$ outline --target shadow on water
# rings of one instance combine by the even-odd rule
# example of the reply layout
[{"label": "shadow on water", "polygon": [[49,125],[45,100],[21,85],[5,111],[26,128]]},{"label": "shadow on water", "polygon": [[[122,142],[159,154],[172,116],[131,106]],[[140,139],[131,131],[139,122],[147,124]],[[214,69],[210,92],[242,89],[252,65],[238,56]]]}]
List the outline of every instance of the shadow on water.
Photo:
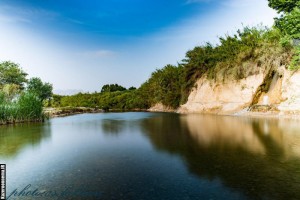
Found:
[{"label": "shadow on water", "polygon": [[300,128],[296,121],[285,121],[271,120],[213,116],[193,115],[186,115],[182,116],[174,115],[164,116],[143,120],[141,124],[143,131],[158,151],[162,151],[181,156],[190,172],[201,178],[212,180],[216,178],[221,180],[223,184],[243,194],[252,199],[300,199],[300,137],[299,132]]},{"label": "shadow on water", "polygon": [[113,135],[117,136],[123,132],[126,127],[126,121],[119,120],[103,119],[101,125],[103,133],[109,135]]},{"label": "shadow on water", "polygon": [[0,158],[13,158],[23,151],[25,149],[28,147],[38,146],[42,140],[46,139],[50,137],[50,126],[40,123],[30,123],[28,124],[21,124],[4,126],[0,126]]}]

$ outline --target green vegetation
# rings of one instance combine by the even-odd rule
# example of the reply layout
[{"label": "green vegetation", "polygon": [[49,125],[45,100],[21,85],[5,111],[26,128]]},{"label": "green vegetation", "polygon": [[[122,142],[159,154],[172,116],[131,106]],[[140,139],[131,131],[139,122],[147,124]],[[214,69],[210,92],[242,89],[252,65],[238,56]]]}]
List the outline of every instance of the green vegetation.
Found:
[{"label": "green vegetation", "polygon": [[[26,77],[27,75],[19,66],[19,65],[12,62],[7,61],[0,63],[0,124],[14,123],[18,122],[33,121],[42,121],[45,117],[43,113],[43,100],[50,97],[52,93],[52,86],[48,83],[44,83],[38,78],[33,78],[28,81]],[[25,86],[27,83],[27,89]]]},{"label": "green vegetation", "polygon": [[101,92],[113,92],[120,91],[124,91],[127,89],[125,88],[124,87],[117,84],[107,84],[103,86],[101,90]]},{"label": "green vegetation", "polygon": [[180,105],[182,93],[182,86],[184,82],[183,76],[184,70],[183,72],[183,67],[179,65],[179,66],[168,65],[161,69],[154,71],[152,74],[148,81],[147,81],[140,87],[138,92],[143,99],[146,103],[146,105],[150,106],[160,102],[165,105],[173,108],[177,108]]},{"label": "green vegetation", "polygon": [[0,86],[3,86],[8,84],[13,85],[14,85],[19,89],[24,89],[24,85],[27,81],[26,77],[27,75],[18,65],[12,62],[8,61],[0,63]]},{"label": "green vegetation", "polygon": [[242,30],[238,30],[236,34],[228,35],[219,38],[219,44],[215,45],[208,43],[204,45],[196,47],[186,53],[186,57],[177,66],[169,65],[152,73],[150,78],[137,89],[127,89],[117,84],[107,85],[103,86],[100,93],[86,94],[81,93],[71,96],[55,96],[50,104],[55,105],[77,107],[87,107],[100,108],[105,110],[114,109],[124,110],[133,109],[147,109],[157,103],[161,103],[171,108],[177,108],[181,104],[185,103],[190,92],[199,78],[205,76],[209,79],[218,81],[237,80],[256,74],[264,70],[270,70],[283,65],[288,66],[295,49],[290,41],[286,42],[282,42],[285,35],[277,28],[269,29],[265,27],[246,27]]},{"label": "green vegetation", "polygon": [[42,103],[34,94],[30,93],[22,92],[19,96],[16,101],[10,101],[6,99],[4,94],[2,92],[0,95],[1,95],[0,100],[0,124],[13,123],[17,122],[34,121],[41,121],[45,118],[42,111],[43,107]]},{"label": "green vegetation", "polygon": [[137,90],[128,90],[123,91],[107,92],[95,93],[89,94],[91,93],[84,93],[86,94],[80,93],[75,95],[69,96],[64,96],[54,95],[51,101],[51,106],[64,107],[82,107],[97,108],[105,110],[113,109],[120,110],[130,110],[148,108],[149,106],[144,103],[142,98]]},{"label": "green vegetation", "polygon": [[300,44],[299,46],[300,40],[300,1],[298,0],[269,0],[269,6],[274,9],[278,11],[279,15],[280,13],[282,15],[278,18],[275,18],[275,25],[281,32],[283,34],[282,43],[290,43],[292,40],[296,46],[293,51],[293,55],[292,60],[290,64],[289,69],[294,70],[296,70],[300,68]]},{"label": "green vegetation", "polygon": [[269,6],[274,9],[278,11],[281,15],[279,18],[275,18],[275,24],[284,34],[293,38],[300,38],[300,1],[298,0],[269,0]]},{"label": "green vegetation", "polygon": [[36,77],[34,78],[32,78],[28,81],[27,90],[31,93],[35,94],[40,100],[40,101],[44,101],[45,100],[51,98],[52,94],[52,92],[53,88],[51,84],[47,83],[43,83],[41,79]]}]

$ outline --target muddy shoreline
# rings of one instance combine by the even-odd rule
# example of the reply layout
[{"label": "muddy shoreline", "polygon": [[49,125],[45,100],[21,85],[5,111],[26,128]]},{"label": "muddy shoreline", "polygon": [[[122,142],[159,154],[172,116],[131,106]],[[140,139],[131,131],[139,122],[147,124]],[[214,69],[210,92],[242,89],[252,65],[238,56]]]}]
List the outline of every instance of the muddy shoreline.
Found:
[{"label": "muddy shoreline", "polygon": [[65,107],[63,108],[45,108],[44,111],[45,113],[49,118],[62,117],[80,114],[91,113],[96,113],[115,112],[139,112],[143,111],[145,112],[149,111],[145,109],[141,109],[125,110],[115,109],[105,110],[96,108],[78,107]]}]

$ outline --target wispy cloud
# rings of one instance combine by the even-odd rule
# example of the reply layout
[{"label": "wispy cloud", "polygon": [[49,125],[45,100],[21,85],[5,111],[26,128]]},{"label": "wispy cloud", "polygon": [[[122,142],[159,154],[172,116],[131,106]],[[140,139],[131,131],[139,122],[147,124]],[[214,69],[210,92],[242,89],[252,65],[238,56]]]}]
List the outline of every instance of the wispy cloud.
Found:
[{"label": "wispy cloud", "polygon": [[87,24],[83,21],[75,19],[69,18],[68,17],[67,21],[72,23],[81,25],[85,25]]},{"label": "wispy cloud", "polygon": [[118,54],[117,53],[117,52],[114,51],[101,49],[102,50],[86,51],[80,54],[86,57],[101,58],[105,58],[112,57]]},{"label": "wispy cloud", "polygon": [[213,1],[214,0],[187,0],[186,3],[187,4],[200,3],[205,3]]},{"label": "wispy cloud", "polygon": [[59,13],[39,8],[25,7],[20,7],[0,4],[1,21],[5,22],[9,22],[13,23],[20,22],[31,22],[35,20],[36,19],[52,19],[56,18],[60,16]]},{"label": "wispy cloud", "polygon": [[17,17],[13,16],[9,16],[0,14],[0,22],[7,23],[31,23],[31,20],[26,18]]},{"label": "wispy cloud", "polygon": [[261,3],[262,0],[227,0],[223,2],[222,3],[222,4],[228,7],[238,8],[251,6],[252,5],[256,2]]}]

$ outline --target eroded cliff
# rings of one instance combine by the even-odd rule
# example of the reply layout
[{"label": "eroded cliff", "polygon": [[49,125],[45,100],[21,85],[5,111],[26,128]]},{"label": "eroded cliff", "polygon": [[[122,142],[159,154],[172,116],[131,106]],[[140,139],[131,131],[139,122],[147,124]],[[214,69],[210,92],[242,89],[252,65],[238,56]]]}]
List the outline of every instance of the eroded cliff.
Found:
[{"label": "eroded cliff", "polygon": [[294,72],[289,70],[284,66],[277,67],[263,68],[258,70],[253,74],[242,79],[236,80],[228,78],[221,81],[217,79],[213,80],[209,79],[206,75],[199,79],[190,94],[187,102],[178,109],[178,112],[183,113],[202,113],[225,114],[242,114],[250,110],[258,112],[270,112],[278,114],[300,114],[300,71]]}]

